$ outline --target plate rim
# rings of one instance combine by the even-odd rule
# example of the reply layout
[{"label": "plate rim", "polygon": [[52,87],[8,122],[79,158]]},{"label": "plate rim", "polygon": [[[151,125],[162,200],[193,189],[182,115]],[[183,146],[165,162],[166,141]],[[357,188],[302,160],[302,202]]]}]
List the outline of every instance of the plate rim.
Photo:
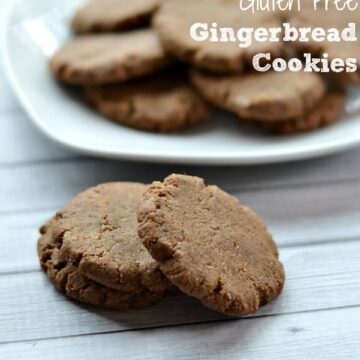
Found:
[{"label": "plate rim", "polygon": [[286,152],[283,150],[275,152],[242,156],[238,153],[218,156],[216,153],[198,154],[169,154],[152,150],[147,153],[133,149],[120,148],[115,152],[110,150],[100,149],[85,145],[79,146],[71,141],[67,141],[64,137],[58,136],[51,131],[41,119],[36,110],[23,92],[21,86],[10,61],[10,52],[8,42],[8,32],[10,20],[14,13],[15,5],[17,1],[13,1],[2,7],[6,9],[3,11],[1,31],[1,50],[3,70],[17,99],[31,120],[40,131],[55,142],[78,153],[111,159],[173,164],[202,165],[207,166],[212,165],[217,166],[221,165],[225,166],[232,165],[253,165],[279,163],[316,158],[337,153],[348,150],[360,145],[360,138],[344,139],[340,138],[326,143],[314,144],[304,149],[298,149],[296,148]]}]

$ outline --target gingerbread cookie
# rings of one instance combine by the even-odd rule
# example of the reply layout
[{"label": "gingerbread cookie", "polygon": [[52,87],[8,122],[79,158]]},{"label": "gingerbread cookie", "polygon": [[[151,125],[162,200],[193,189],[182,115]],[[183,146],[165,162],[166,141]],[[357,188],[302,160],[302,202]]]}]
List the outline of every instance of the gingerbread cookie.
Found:
[{"label": "gingerbread cookie", "polygon": [[243,118],[250,120],[267,122],[275,122],[282,121],[299,117],[307,113],[324,95],[326,91],[326,85],[324,81],[318,74],[312,73],[303,73],[286,71],[281,73],[275,72],[259,73],[255,73],[243,75],[223,76],[217,76],[196,71],[192,71],[192,82],[207,100],[220,107],[228,110]]},{"label": "gingerbread cookie", "polygon": [[[306,1],[302,7],[301,11],[295,11],[290,14],[289,21],[292,26],[315,28],[320,27],[326,30],[331,29],[336,30],[340,33],[351,23],[355,23],[356,27],[356,36],[358,40],[360,36],[360,7],[353,11],[348,10],[346,7],[342,10],[337,10],[335,6],[330,6],[326,11],[324,7],[325,2],[318,2],[316,12],[313,8],[312,3],[307,4]],[[315,41],[311,39],[309,42],[299,42],[295,43],[295,47],[302,53],[309,52],[315,56],[322,57],[325,53],[330,64],[335,58],[337,62],[341,61],[346,65],[347,59],[355,59],[358,65],[360,61],[360,48],[359,41],[353,42],[344,41],[344,40],[331,42],[326,40],[324,41]],[[352,71],[333,72],[330,65],[330,73],[334,79],[341,83],[360,84],[360,70]],[[354,6],[354,4],[349,5]]]},{"label": "gingerbread cookie", "polygon": [[137,233],[136,209],[143,193],[148,187],[142,184],[134,183],[120,183],[103,184],[89,189],[74,198],[66,207],[56,214],[52,227],[54,242],[68,262],[77,267],[82,274],[90,279],[108,287],[126,292],[141,292],[145,290],[149,291],[157,296],[162,296],[171,286],[161,273],[156,262],[150,256],[142,245]]},{"label": "gingerbread cookie", "polygon": [[267,123],[263,123],[263,125],[273,132],[278,134],[289,135],[316,130],[317,129],[328,126],[339,120],[344,107],[345,95],[343,92],[337,91],[339,92],[333,92],[326,94],[310,112],[301,117],[291,120],[274,124]]},{"label": "gingerbread cookie", "polygon": [[205,305],[227,315],[237,316],[255,312],[258,308],[276,298],[281,292],[284,282],[284,270],[278,259],[278,252],[275,244],[262,221],[249,209],[243,206],[234,198],[215,186],[206,186],[201,178],[179,175],[171,175],[162,182],[154,182],[143,197],[138,209],[139,235],[151,255],[159,262],[161,270],[169,280],[187,294],[196,297]]},{"label": "gingerbread cookie", "polygon": [[169,64],[169,58],[165,53],[156,34],[151,30],[138,30],[132,32],[121,34],[85,35],[74,39],[65,45],[54,55],[50,61],[50,70],[58,80],[71,84],[83,85],[88,84],[100,84],[111,83],[119,81],[124,81],[152,73],[164,67]]},{"label": "gingerbread cookie", "polygon": [[188,125],[199,123],[209,119],[211,112],[211,106],[203,100],[196,90],[191,87],[185,75],[174,71],[170,71],[159,74],[156,74],[150,77],[124,84],[120,84],[103,87],[91,87],[87,89],[87,97],[97,110],[107,117],[115,121],[137,129],[164,132],[169,132],[178,130]]},{"label": "gingerbread cookie", "polygon": [[51,283],[58,289],[73,299],[86,303],[116,310],[138,309],[153,304],[163,296],[159,293],[154,293],[146,289],[139,292],[125,292],[109,288],[93,281],[82,274],[76,266],[72,265],[67,261],[58,248],[56,248],[52,233],[52,221],[40,229],[42,234],[38,242],[38,252],[41,266],[46,273]]},{"label": "gingerbread cookie", "polygon": [[71,25],[72,28],[75,33],[87,33],[108,32],[132,29],[148,23],[152,15],[163,0],[91,0],[78,10],[72,20]]},{"label": "gingerbread cookie", "polygon": [[258,42],[247,48],[240,48],[238,42],[226,42],[196,41],[189,35],[192,25],[198,23],[207,24],[207,30],[203,29],[197,31],[209,34],[209,27],[216,23],[217,29],[224,27],[237,29],[241,27],[278,27],[281,23],[280,17],[275,13],[260,12],[256,14],[240,11],[238,2],[231,0],[172,0],[162,4],[153,19],[153,24],[161,39],[165,48],[176,57],[181,60],[211,71],[222,73],[232,73],[243,72],[250,64],[254,55],[258,53],[270,53],[276,57],[281,56],[283,52],[283,43]]}]

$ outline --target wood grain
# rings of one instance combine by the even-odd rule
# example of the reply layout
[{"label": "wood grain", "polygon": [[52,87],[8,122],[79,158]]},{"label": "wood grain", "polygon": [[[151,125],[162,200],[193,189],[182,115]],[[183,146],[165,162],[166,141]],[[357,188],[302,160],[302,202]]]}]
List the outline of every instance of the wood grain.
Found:
[{"label": "wood grain", "polygon": [[324,359],[328,360],[351,359],[358,359],[360,355],[359,341],[360,335],[360,307],[331,311],[311,312],[264,318],[255,318],[198,325],[139,331],[135,332],[101,334],[97,335],[55,339],[43,341],[32,341],[24,343],[14,343],[3,346],[3,352],[0,358],[5,360],[22,358],[24,353],[30,358],[44,359],[77,359],[137,359],[147,360],[170,359],[174,358],[185,360],[216,359],[236,360],[240,359],[255,360]]}]

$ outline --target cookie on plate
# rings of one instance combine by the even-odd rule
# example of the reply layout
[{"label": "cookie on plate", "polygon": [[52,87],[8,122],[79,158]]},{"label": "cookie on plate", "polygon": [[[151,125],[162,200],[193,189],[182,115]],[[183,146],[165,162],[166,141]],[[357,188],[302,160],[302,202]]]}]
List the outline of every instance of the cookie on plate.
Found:
[{"label": "cookie on plate", "polygon": [[240,204],[236,199],[215,186],[206,186],[201,178],[181,175],[171,175],[162,182],[154,182],[143,197],[138,209],[139,235],[143,243],[153,257],[160,265],[160,269],[169,280],[185,293],[199,299],[204,305],[227,315],[235,316],[253,313],[261,306],[271,301],[279,295],[283,287],[285,278],[283,268],[278,259],[278,250],[264,223],[248,208]]},{"label": "cookie on plate", "polygon": [[62,254],[60,250],[56,247],[52,233],[52,221],[41,228],[41,236],[38,242],[38,251],[41,267],[46,273],[50,281],[56,288],[75,300],[102,307],[118,310],[137,309],[153,304],[163,296],[158,293],[154,293],[146,289],[139,292],[125,292],[107,287],[93,281],[82,274],[77,267],[69,263]]},{"label": "cookie on plate", "polygon": [[274,12],[263,12],[255,14],[248,12],[240,11],[238,2],[230,0],[171,0],[163,3],[153,18],[153,24],[161,39],[166,50],[179,59],[210,71],[221,73],[235,73],[242,72],[250,66],[253,56],[258,53],[270,53],[275,57],[282,56],[284,47],[282,42],[257,42],[247,48],[241,48],[238,41],[230,42],[212,42],[208,39],[204,41],[196,41],[190,36],[189,32],[193,24],[198,23],[207,24],[208,28],[216,22],[217,28],[224,27],[237,29],[241,27],[277,27],[281,25],[280,17]]},{"label": "cookie on plate", "polygon": [[168,65],[170,61],[163,48],[155,32],[151,30],[138,30],[132,32],[117,34],[108,34],[86,35],[73,39],[62,47],[50,60],[50,70],[57,79],[66,83],[75,85],[98,84],[103,84],[129,80],[138,77],[150,74]]},{"label": "cookie on plate", "polygon": [[135,128],[143,130],[163,132],[171,132],[176,131],[188,125],[199,123],[209,119],[211,112],[211,107],[198,93],[189,83],[185,74],[174,71],[168,71],[128,83],[106,86],[89,87],[87,90],[87,97],[90,102],[97,110],[108,118],[116,122]]},{"label": "cookie on plate", "polygon": [[345,93],[340,91],[327,93],[307,114],[295,119],[277,123],[263,123],[263,126],[267,127],[271,132],[286,135],[291,135],[316,130],[331,125],[340,119],[344,107],[345,99]]},{"label": "cookie on plate", "polygon": [[85,33],[111,32],[121,30],[129,30],[143,25],[149,22],[152,15],[163,0],[91,0],[79,9],[74,16],[71,23],[72,30],[76,33],[82,34]]},{"label": "cookie on plate", "polygon": [[204,97],[210,102],[222,108],[230,111],[244,119],[271,123],[296,118],[306,114],[324,95],[326,91],[326,86],[325,82],[318,74],[312,73],[303,73],[286,71],[282,72],[253,73],[244,75],[219,76],[193,70],[191,78],[193,83]]},{"label": "cookie on plate", "polygon": [[[289,22],[294,26],[299,27],[309,27],[313,28],[320,27],[326,29],[336,29],[340,32],[351,23],[355,23],[357,40],[360,36],[360,7],[358,6],[356,10],[351,11],[346,8],[343,11],[337,10],[335,6],[330,7],[326,10],[323,2],[318,2],[316,12],[311,5],[304,2],[301,12],[297,11],[292,12],[289,18]],[[309,52],[316,56],[321,57],[326,53],[330,62],[335,59],[341,59],[344,63],[348,58],[356,59],[357,65],[360,61],[360,50],[359,41],[354,42],[342,41],[331,42],[326,40],[319,42],[311,40],[308,42],[299,42],[295,43],[295,47],[302,53]],[[353,72],[342,71],[342,72],[329,71],[335,81],[345,84],[360,84],[360,68]]]},{"label": "cookie on plate", "polygon": [[57,213],[52,224],[52,231],[55,244],[67,261],[76,267],[86,277],[98,283],[116,290],[139,293],[145,291],[149,291],[157,297],[163,296],[172,287],[160,271],[158,266],[142,245],[137,233],[137,222],[136,211],[142,195],[148,187],[144,184],[119,182],[103,184],[89,189],[76,196],[67,206]]}]

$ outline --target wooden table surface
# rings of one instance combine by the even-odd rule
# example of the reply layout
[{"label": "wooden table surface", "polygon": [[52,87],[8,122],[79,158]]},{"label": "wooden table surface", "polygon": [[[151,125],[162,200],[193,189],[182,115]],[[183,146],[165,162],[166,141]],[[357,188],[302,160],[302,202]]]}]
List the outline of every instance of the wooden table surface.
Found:
[{"label": "wooden table surface", "polygon": [[[237,359],[360,359],[360,150],[317,160],[280,165],[249,167],[200,167],[159,165],[110,161],[80,156],[58,146],[43,136],[33,125],[17,102],[0,69],[0,255],[0,359]],[[36,253],[36,244],[39,226],[76,194],[90,186],[107,181],[138,181],[147,182],[162,178],[172,172],[178,172],[202,176],[210,183],[216,184],[238,197],[242,203],[249,205],[266,221],[280,248],[280,254],[286,270],[287,280],[283,294],[277,301],[263,308],[256,315],[241,319],[228,319],[205,308],[193,299],[183,296],[167,299],[155,306],[141,311],[113,312],[73,302],[55,290],[40,270]]]}]

